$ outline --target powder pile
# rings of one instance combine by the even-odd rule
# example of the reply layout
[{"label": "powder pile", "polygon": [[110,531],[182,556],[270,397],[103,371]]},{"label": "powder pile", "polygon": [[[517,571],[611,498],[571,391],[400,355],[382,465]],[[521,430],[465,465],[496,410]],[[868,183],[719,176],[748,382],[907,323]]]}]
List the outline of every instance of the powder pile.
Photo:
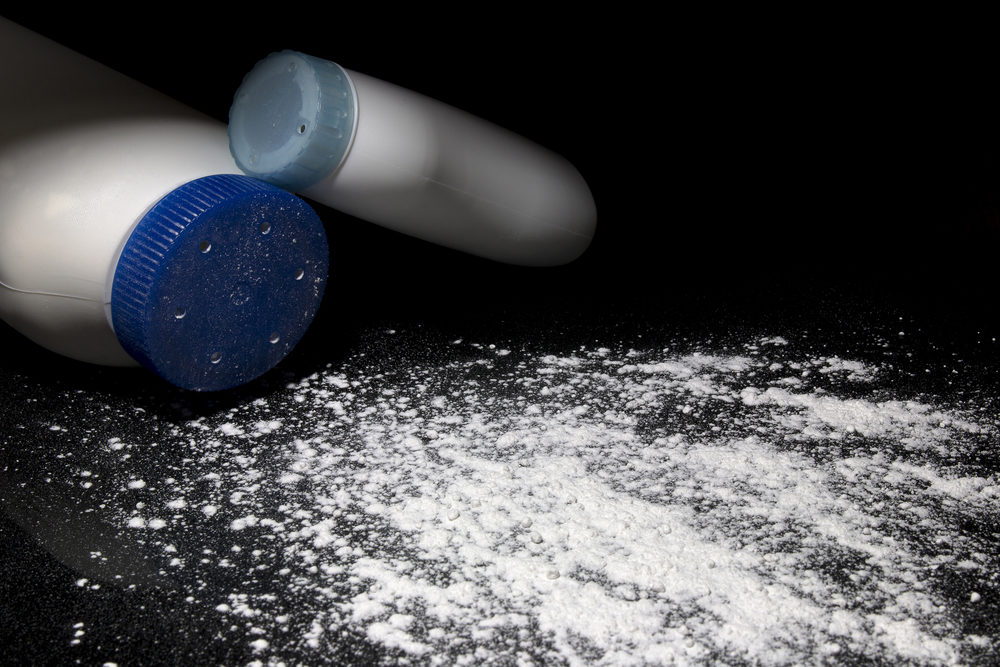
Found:
[{"label": "powder pile", "polygon": [[187,593],[193,614],[224,619],[232,641],[243,642],[251,665],[350,661],[343,645],[363,646],[366,657],[391,664],[626,664],[979,663],[999,660],[997,519],[1000,514],[1000,480],[993,460],[998,438],[993,418],[957,403],[899,395],[892,366],[807,353],[774,336],[727,349],[645,349],[594,347],[557,355],[456,341],[406,365],[360,354],[264,397],[208,414],[158,420],[148,441],[103,431],[93,464],[75,458],[75,484],[102,482],[101,508],[122,539],[144,546],[154,570]]}]

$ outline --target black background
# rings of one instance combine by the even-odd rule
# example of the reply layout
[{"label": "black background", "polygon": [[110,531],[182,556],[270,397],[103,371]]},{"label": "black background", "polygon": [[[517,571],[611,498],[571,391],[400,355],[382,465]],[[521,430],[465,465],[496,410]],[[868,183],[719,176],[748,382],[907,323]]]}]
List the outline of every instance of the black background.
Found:
[{"label": "black background", "polygon": [[[316,322],[278,371],[235,391],[208,396],[177,390],[143,372],[106,369],[58,358],[0,325],[4,396],[15,397],[0,414],[6,424],[21,424],[68,409],[52,398],[73,390],[95,391],[117,405],[166,413],[176,401],[201,415],[280,389],[286,377],[307,375],[340,356],[366,350],[362,333],[377,323],[410,330],[417,325],[471,338],[475,333],[558,346],[560,337],[605,342],[611,335],[631,339],[659,328],[667,341],[689,332],[704,339],[744,321],[776,335],[788,327],[812,330],[837,353],[853,354],[853,325],[881,331],[912,350],[914,366],[952,354],[934,346],[954,341],[968,367],[994,384],[998,326],[996,251],[1000,237],[1000,164],[992,41],[977,36],[975,16],[959,25],[936,16],[802,15],[643,13],[620,7],[549,13],[538,7],[472,5],[460,12],[288,4],[259,13],[241,5],[220,9],[155,5],[105,13],[40,5],[3,10],[3,15],[223,121],[242,76],[269,52],[290,48],[317,55],[463,108],[558,151],[576,165],[592,188],[599,214],[597,237],[583,257],[564,267],[537,269],[501,265],[412,239],[318,205],[334,255],[325,301]],[[60,569],[7,519],[0,523],[0,564],[8,576],[9,617],[23,621],[8,627],[10,656],[46,650],[30,629],[77,612]],[[399,336],[402,352],[386,345],[371,352],[418,359],[423,338]],[[154,612],[93,609],[143,630]],[[951,374],[920,372],[912,381],[918,389],[951,386]],[[199,628],[186,628],[195,644]]]},{"label": "black background", "polygon": [[805,304],[832,292],[863,295],[878,307],[914,309],[940,325],[996,325],[994,253],[1000,239],[998,147],[990,43],[977,37],[975,16],[959,24],[937,16],[785,15],[685,12],[653,17],[624,8],[560,12],[510,5],[460,11],[289,5],[263,14],[239,8],[106,13],[26,7],[7,11],[8,17],[225,122],[234,90],[255,62],[274,50],[299,49],[442,100],[523,134],[570,159],[590,184],[600,214],[596,238],[584,257],[565,267],[537,269],[501,265],[412,239],[316,205],[326,225],[333,256],[330,283],[318,327],[348,332],[373,321],[499,321],[562,312],[568,317],[627,316],[669,321],[671,311],[693,301],[725,310],[768,310],[782,298]]}]

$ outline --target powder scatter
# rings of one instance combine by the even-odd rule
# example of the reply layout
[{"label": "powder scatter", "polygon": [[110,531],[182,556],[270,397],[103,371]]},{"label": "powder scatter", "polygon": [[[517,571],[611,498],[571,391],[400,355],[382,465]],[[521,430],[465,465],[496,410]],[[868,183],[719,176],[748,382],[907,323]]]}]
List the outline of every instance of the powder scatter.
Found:
[{"label": "powder scatter", "polygon": [[[375,662],[427,664],[962,664],[1000,660],[1000,643],[975,619],[997,609],[995,527],[1000,511],[995,411],[969,409],[970,402],[910,393],[891,384],[902,373],[891,364],[816,351],[783,330],[783,334],[718,346],[685,342],[646,349],[622,344],[555,350],[443,340],[406,364],[359,353],[257,399],[172,425],[160,445],[175,453],[168,470],[151,458],[143,476],[165,482],[143,490],[144,511],[120,495],[106,498],[122,528],[151,528],[133,532],[179,573],[199,583],[197,605],[240,633],[259,664],[322,664],[337,660],[330,648],[348,636],[372,648]],[[174,510],[168,520],[148,517],[165,507]],[[385,331],[370,334],[392,350]],[[105,441],[112,448],[129,434]]]}]

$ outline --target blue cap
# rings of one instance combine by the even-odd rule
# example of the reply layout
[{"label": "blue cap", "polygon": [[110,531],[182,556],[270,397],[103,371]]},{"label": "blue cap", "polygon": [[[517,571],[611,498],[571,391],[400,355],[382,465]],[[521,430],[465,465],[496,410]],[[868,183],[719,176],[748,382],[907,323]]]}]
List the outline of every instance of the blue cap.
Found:
[{"label": "blue cap", "polygon": [[328,247],[323,225],[313,210],[298,197],[255,179],[238,175],[214,175],[188,182],[167,194],[146,213],[127,239],[116,266],[111,295],[111,313],[114,330],[124,349],[141,364],[174,385],[193,390],[220,390],[243,384],[263,374],[286,356],[303,335],[320,306],[329,268]]},{"label": "blue cap", "polygon": [[247,174],[293,191],[300,191],[314,185],[338,168],[346,156],[353,140],[356,118],[356,101],[353,86],[347,72],[333,62],[292,51],[283,51],[270,55],[258,63],[245,77],[234,98],[229,117],[230,150],[238,166]]}]

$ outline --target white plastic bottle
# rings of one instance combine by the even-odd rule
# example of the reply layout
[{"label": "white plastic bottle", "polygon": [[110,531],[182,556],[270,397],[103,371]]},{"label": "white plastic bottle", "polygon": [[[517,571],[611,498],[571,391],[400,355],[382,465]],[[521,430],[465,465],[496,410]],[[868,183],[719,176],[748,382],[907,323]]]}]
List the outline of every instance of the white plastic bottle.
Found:
[{"label": "white plastic bottle", "polygon": [[378,79],[342,68],[333,62],[285,50],[266,57],[245,77],[230,112],[230,145],[237,163],[245,172],[355,216],[439,244],[507,263],[538,266],[564,264],[578,257],[589,245],[596,226],[596,210],[591,192],[579,172],[565,159],[518,135],[448,105]]},{"label": "white plastic bottle", "polygon": [[284,357],[306,330],[319,306],[327,276],[328,250],[323,226],[314,212],[296,196],[240,173],[229,152],[225,125],[5,19],[0,18],[0,295],[0,316],[12,327],[50,350],[84,361],[110,365],[143,365],[180,387],[211,391],[241,384],[261,375]]}]

